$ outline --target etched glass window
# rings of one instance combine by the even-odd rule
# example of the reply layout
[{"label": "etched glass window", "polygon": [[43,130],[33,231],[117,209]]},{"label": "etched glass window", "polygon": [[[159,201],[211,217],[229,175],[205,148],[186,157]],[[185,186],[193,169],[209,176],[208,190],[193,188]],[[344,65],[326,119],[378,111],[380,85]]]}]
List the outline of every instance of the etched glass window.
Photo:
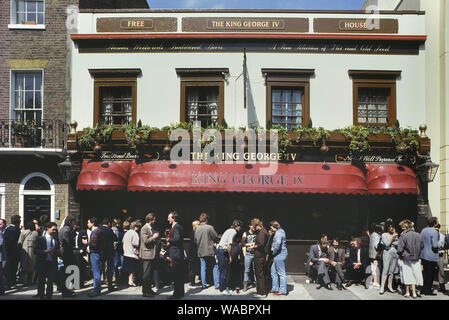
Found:
[{"label": "etched glass window", "polygon": [[189,122],[200,121],[203,128],[210,126],[218,126],[218,101],[219,87],[186,87],[187,103],[187,121]]},{"label": "etched glass window", "polygon": [[358,106],[357,115],[359,124],[376,125],[385,125],[389,122],[388,115],[388,98],[391,91],[387,88],[358,88]]},{"label": "etched glass window", "polygon": [[100,88],[100,120],[103,124],[110,125],[126,125],[132,123],[132,87],[128,86],[104,86]]}]

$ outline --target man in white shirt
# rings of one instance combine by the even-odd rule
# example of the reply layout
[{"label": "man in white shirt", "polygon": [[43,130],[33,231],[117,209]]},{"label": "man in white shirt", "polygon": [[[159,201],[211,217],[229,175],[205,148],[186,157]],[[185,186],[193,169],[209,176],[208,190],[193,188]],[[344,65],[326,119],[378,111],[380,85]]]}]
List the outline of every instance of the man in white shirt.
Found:
[{"label": "man in white shirt", "polygon": [[228,248],[232,243],[234,237],[241,229],[243,225],[242,221],[237,219],[233,221],[232,225],[229,229],[225,231],[219,243],[218,243],[216,252],[218,260],[219,278],[219,288],[220,292],[224,292],[225,295],[230,295],[230,291],[227,287],[227,278],[228,258],[229,260],[228,253]]}]

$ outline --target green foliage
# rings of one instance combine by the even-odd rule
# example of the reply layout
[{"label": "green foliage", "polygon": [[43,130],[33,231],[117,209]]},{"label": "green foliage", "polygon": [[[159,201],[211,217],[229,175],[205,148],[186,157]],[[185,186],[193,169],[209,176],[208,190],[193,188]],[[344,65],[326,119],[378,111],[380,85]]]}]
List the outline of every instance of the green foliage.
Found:
[{"label": "green foliage", "polygon": [[95,144],[106,143],[110,141],[112,136],[112,132],[118,129],[117,127],[106,125],[100,122],[93,128],[88,127],[83,129],[85,133],[81,136],[80,136],[78,140],[78,144],[81,150],[92,150]]},{"label": "green foliage", "polygon": [[370,146],[368,142],[369,134],[370,133],[368,128],[361,126],[349,126],[342,129],[335,130],[335,131],[343,134],[350,142],[349,147],[349,151],[351,155],[358,155],[362,154],[367,151],[370,150]]},{"label": "green foliage", "polygon": [[297,127],[299,128],[294,128],[293,131],[296,132],[297,136],[296,143],[300,143],[302,138],[306,133],[311,140],[312,140],[314,145],[317,146],[317,142],[321,141],[321,144],[325,144],[325,142],[329,139],[330,133],[330,132],[322,127],[317,128],[309,127],[306,128],[302,127]]},{"label": "green foliage", "polygon": [[382,133],[389,134],[394,144],[397,151],[401,153],[402,152],[408,155],[414,155],[419,147],[419,143],[417,139],[418,131],[411,128],[400,128],[398,119],[393,127],[376,127],[370,128],[370,133],[377,134]]},{"label": "green foliage", "polygon": [[278,152],[282,154],[285,158],[285,156],[288,150],[292,145],[292,144],[288,137],[288,132],[283,126],[275,124],[277,125],[271,125],[271,130],[277,130],[278,132]]}]

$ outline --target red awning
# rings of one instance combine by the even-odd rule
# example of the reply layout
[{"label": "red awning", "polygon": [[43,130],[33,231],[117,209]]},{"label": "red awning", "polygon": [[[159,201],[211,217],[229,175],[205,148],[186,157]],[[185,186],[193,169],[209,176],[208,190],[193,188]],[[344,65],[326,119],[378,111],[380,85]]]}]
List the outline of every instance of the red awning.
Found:
[{"label": "red awning", "polygon": [[152,161],[139,164],[133,163],[128,180],[128,191],[177,191],[228,192],[256,192],[279,193],[315,193],[338,194],[366,194],[367,189],[363,172],[358,168],[349,164],[340,164],[330,163],[326,165],[322,163],[277,163],[277,169],[273,175],[266,172],[267,164],[260,163],[252,164],[242,164],[230,163],[212,164],[192,162],[188,163],[184,162],[173,163],[169,161]]},{"label": "red awning", "polygon": [[81,171],[78,178],[77,190],[92,190],[115,191],[126,191],[128,183],[128,178],[130,167],[132,163],[129,161],[119,161],[103,162],[84,160],[82,164]]},{"label": "red awning", "polygon": [[416,176],[412,169],[405,166],[388,164],[389,165],[382,165],[366,164],[367,171],[366,182],[369,194],[418,194],[418,188]]}]

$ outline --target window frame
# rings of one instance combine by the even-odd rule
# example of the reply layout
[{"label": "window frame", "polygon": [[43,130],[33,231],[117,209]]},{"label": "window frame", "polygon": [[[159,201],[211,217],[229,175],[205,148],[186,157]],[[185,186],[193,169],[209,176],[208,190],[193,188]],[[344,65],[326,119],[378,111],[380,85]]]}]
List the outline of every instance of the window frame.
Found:
[{"label": "window frame", "polygon": [[[401,71],[378,71],[350,70],[348,71],[353,83],[353,125],[368,127],[390,127],[394,125],[397,119],[397,101],[396,84],[397,78],[401,75]],[[359,123],[358,118],[358,103],[359,89],[362,88],[387,88],[390,92],[387,101],[387,116],[388,118],[386,123]]]},{"label": "window frame", "polygon": [[[141,73],[141,69],[89,69],[89,72],[94,79],[94,87],[93,126],[98,125],[100,118],[100,87],[108,86],[109,87],[130,86],[132,90],[132,111],[131,124],[136,125],[137,113],[137,78]],[[114,125],[113,126],[119,127],[123,125]]]},{"label": "window frame", "polygon": [[175,70],[180,78],[180,122],[189,122],[187,116],[187,87],[218,87],[217,105],[218,116],[217,123],[218,127],[224,125],[224,102],[225,74],[229,73],[228,68],[206,69],[183,69],[179,68]]},{"label": "window frame", "polygon": [[15,77],[16,79],[16,74],[21,73],[36,73],[40,72],[42,76],[41,102],[42,105],[40,109],[19,109],[19,111],[24,111],[28,110],[32,111],[41,110],[41,124],[45,118],[44,116],[45,102],[44,104],[45,82],[45,76],[44,69],[38,68],[36,69],[10,69],[10,120],[16,120],[16,107],[15,102],[16,98],[15,93],[16,92],[15,88],[16,82]]},{"label": "window frame", "polygon": [[[39,24],[38,21],[35,21],[35,24],[29,24],[20,22],[17,18],[17,14],[18,10],[17,3],[20,0],[10,0],[10,23],[8,26],[9,29],[39,29],[44,30],[45,28],[46,14],[45,15],[46,9],[46,1],[44,0],[33,0],[33,2],[43,2],[43,23]],[[23,0],[26,2],[29,0]]]},{"label": "window frame", "polygon": [[289,90],[296,88],[303,90],[302,101],[302,116],[301,127],[306,127],[310,118],[310,79],[314,74],[314,69],[262,69],[262,73],[265,77],[266,89],[266,127],[269,128],[273,125],[272,120],[272,92],[273,88],[283,88]]}]

